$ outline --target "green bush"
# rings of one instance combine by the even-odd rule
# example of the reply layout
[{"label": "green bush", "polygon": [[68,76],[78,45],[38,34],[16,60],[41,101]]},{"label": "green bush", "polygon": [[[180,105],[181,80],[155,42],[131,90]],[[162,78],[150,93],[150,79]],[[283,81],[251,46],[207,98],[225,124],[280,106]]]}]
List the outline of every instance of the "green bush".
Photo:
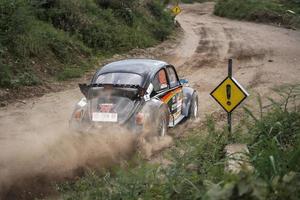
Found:
[{"label": "green bush", "polygon": [[214,1],[216,0],[181,0],[181,2],[186,3],[188,4],[197,2],[200,3]]},{"label": "green bush", "polygon": [[159,1],[150,1],[147,5],[147,6],[152,14],[156,19],[157,20],[152,23],[151,24],[151,28],[155,38],[161,41],[165,40],[167,37],[171,32],[174,26],[174,22],[172,17],[167,13],[163,12],[164,8],[163,4]]},{"label": "green bush", "polygon": [[[97,4],[92,1],[83,2],[80,0],[75,1],[69,4],[67,0],[60,0],[50,6],[38,5],[40,8],[39,13],[40,19],[49,21],[56,27],[70,32],[74,34],[88,46],[91,48],[102,50],[122,51],[138,47],[146,47],[152,44],[143,43],[142,37],[138,38],[142,41],[134,40],[128,40],[128,37],[134,34],[149,37],[148,41],[153,41],[152,36],[148,34],[144,35],[139,26],[143,26],[143,29],[147,32],[152,32],[155,38],[153,39],[163,40],[169,35],[173,27],[172,20],[169,14],[165,12],[162,4],[157,1],[149,3],[151,12],[155,19],[150,16],[146,16],[139,11],[135,7],[137,1],[97,1]],[[100,4],[100,8],[96,6]],[[151,19],[147,21],[145,18]],[[143,20],[143,23],[138,22]]]},{"label": "green bush", "polygon": [[[226,17],[234,19],[247,20],[253,21],[270,23],[283,25],[287,26],[300,27],[300,4],[293,1],[285,0],[278,1],[276,0],[218,0],[215,6],[214,14],[222,17]],[[288,10],[292,10],[295,14],[288,12]]]},{"label": "green bush", "polygon": [[[32,77],[37,77],[42,75],[46,72],[46,77],[56,76],[54,77],[62,76],[62,80],[74,77],[74,74],[82,74],[75,70],[84,62],[89,60],[93,57],[101,55],[111,55],[114,53],[120,53],[135,48],[143,48],[151,46],[167,38],[173,28],[172,18],[168,12],[166,12],[161,4],[155,3],[160,8],[156,11],[155,15],[144,11],[148,8],[141,1],[135,0],[110,1],[102,0],[45,0],[41,1],[37,0],[2,0],[0,4],[0,49],[1,65],[5,66],[0,69],[0,87],[9,87],[23,84],[17,84],[22,78],[18,76],[24,72],[32,73]],[[26,84],[34,84],[35,80],[31,83],[25,80]]]},{"label": "green bush", "polygon": [[6,65],[0,63],[0,87],[5,87],[10,86],[11,82],[11,74],[10,67],[9,67]]},{"label": "green bush", "polygon": [[86,70],[76,67],[65,67],[62,71],[61,70],[57,76],[57,79],[61,81],[62,81],[72,78],[78,78],[82,76],[82,75],[85,71]]},{"label": "green bush", "polygon": [[299,85],[293,85],[278,90],[279,94],[283,99],[279,101],[271,100],[273,106],[271,111],[266,114],[261,114],[261,119],[259,120],[254,117],[255,122],[252,128],[250,128],[249,132],[253,137],[250,148],[251,153],[254,155],[252,159],[258,176],[270,183],[275,177],[282,177],[292,171],[295,172],[300,172],[300,113],[297,107],[299,106],[297,100],[300,94],[300,89]]},{"label": "green bush", "polygon": [[25,72],[19,73],[16,77],[16,78],[11,81],[11,85],[15,87],[22,86],[32,86],[37,84],[40,83],[39,77],[38,79],[33,73],[29,71],[30,72]]},{"label": "green bush", "polygon": [[0,64],[0,86],[3,87],[11,87],[28,86],[32,86],[37,84],[41,82],[40,81],[38,77],[31,72],[26,72],[19,73],[15,76],[13,77],[9,66],[3,65]]}]

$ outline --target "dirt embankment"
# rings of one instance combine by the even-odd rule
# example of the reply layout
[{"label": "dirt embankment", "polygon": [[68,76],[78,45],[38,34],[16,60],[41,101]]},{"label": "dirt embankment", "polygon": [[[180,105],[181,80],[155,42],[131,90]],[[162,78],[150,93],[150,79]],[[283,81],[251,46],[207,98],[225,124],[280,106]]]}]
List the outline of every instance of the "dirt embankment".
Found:
[{"label": "dirt embankment", "polygon": [[[251,95],[245,104],[255,105],[255,93],[260,92],[264,98],[272,94],[270,88],[287,83],[297,83],[300,76],[300,32],[266,25],[229,20],[218,17],[212,15],[213,3],[203,3],[205,4],[182,5],[183,12],[177,18],[183,29],[183,35],[179,42],[170,41],[153,48],[140,52],[132,52],[128,57],[153,57],[165,60],[175,65],[181,77],[186,77],[189,81],[191,86],[198,90],[200,98],[200,107],[201,117],[220,111],[219,106],[209,97],[209,93],[226,75],[227,59],[231,57],[234,61],[234,77],[245,86]],[[118,163],[130,156],[134,149],[135,135],[126,132],[114,131],[110,134],[88,135],[76,135],[68,130],[68,120],[74,105],[82,95],[77,88],[55,93],[51,93],[39,98],[30,99],[23,103],[16,103],[0,109],[0,187],[3,197],[20,198],[30,197],[49,192],[49,180],[60,180],[73,176],[77,169],[84,167],[94,167],[99,168]],[[173,131],[176,135],[185,133],[187,124]],[[32,190],[23,191],[25,185]],[[234,119],[238,120],[239,115],[234,115]],[[118,59],[122,56],[117,56],[113,59]],[[149,148],[157,150],[154,146]],[[36,188],[42,188],[38,192]],[[33,191],[34,195],[29,194]]]}]

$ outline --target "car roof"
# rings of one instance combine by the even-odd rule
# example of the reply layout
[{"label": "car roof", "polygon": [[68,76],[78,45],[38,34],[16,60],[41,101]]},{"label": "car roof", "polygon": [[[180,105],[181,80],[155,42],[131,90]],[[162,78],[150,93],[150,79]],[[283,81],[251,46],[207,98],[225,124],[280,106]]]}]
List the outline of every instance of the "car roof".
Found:
[{"label": "car roof", "polygon": [[134,73],[142,76],[143,78],[142,87],[146,87],[151,77],[155,75],[157,71],[158,71],[165,66],[170,64],[163,61],[158,60],[146,59],[127,59],[125,60],[115,61],[104,66],[97,71],[92,80],[93,84],[97,79],[99,75],[109,73]]},{"label": "car roof", "polygon": [[125,59],[127,60],[122,60],[110,63],[98,70],[98,75],[106,73],[121,72],[135,73],[144,76],[149,75],[149,73],[152,73],[157,71],[163,67],[163,66],[168,65],[166,62],[157,60],[147,59]]}]

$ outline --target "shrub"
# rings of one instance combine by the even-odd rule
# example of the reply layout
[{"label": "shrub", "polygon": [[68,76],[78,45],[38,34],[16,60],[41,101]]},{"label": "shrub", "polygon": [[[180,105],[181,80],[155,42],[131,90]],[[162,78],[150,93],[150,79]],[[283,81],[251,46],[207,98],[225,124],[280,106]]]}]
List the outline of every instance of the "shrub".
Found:
[{"label": "shrub", "polygon": [[154,37],[159,40],[162,41],[166,39],[168,35],[170,35],[171,32],[174,26],[174,19],[168,14],[163,11],[164,8],[162,3],[158,1],[150,1],[147,5],[149,9],[152,14],[158,21],[153,21],[155,22],[151,23],[151,27]]},{"label": "shrub", "polygon": [[71,66],[70,67],[66,67],[61,71],[59,72],[57,76],[58,80],[62,81],[72,78],[77,78],[82,76],[82,75],[85,71],[86,70],[77,67]]},{"label": "shrub", "polygon": [[6,87],[10,86],[11,82],[11,74],[10,67],[8,67],[8,66],[1,63],[0,64],[0,86],[2,87]]},{"label": "shrub", "polygon": [[11,85],[15,87],[22,86],[32,86],[37,84],[41,82],[40,81],[37,76],[33,73],[29,71],[30,72],[25,72],[19,73],[16,77],[16,78],[11,81]]},{"label": "shrub", "polygon": [[[281,0],[283,1],[269,0],[219,0],[215,6],[214,14],[225,17],[236,19],[247,20],[261,22],[271,23],[283,25],[287,26],[300,27],[300,4],[293,1]],[[291,10],[295,12],[295,15],[286,11]]]},{"label": "shrub", "polygon": [[272,103],[272,109],[266,114],[261,114],[261,119],[254,118],[255,122],[253,126],[249,129],[249,133],[255,138],[251,141],[250,152],[254,155],[252,159],[258,176],[270,183],[275,177],[282,177],[292,171],[296,172],[300,172],[300,156],[300,113],[298,109],[299,104],[296,100],[299,98],[300,92],[300,85],[293,85],[282,88],[277,91],[282,98],[280,101],[275,101],[274,99],[270,99]]},{"label": "shrub", "polygon": [[[16,85],[23,85],[18,83],[20,79],[19,74],[25,73],[32,73],[32,77],[37,77],[36,74],[40,75],[46,72],[46,75],[55,76],[59,74],[83,74],[77,72],[75,67],[75,73],[70,72],[73,67],[64,72],[70,66],[79,66],[84,62],[95,56],[104,55],[111,55],[114,53],[120,53],[135,48],[143,48],[151,46],[165,39],[171,33],[173,26],[170,15],[161,6],[156,14],[163,17],[159,18],[155,17],[144,11],[146,6],[142,4],[138,0],[106,1],[100,0],[96,1],[92,0],[45,0],[41,1],[37,0],[2,0],[0,4],[0,47],[1,65],[4,66],[0,71],[1,80],[0,87]],[[61,79],[71,78],[75,75],[66,75]]]}]

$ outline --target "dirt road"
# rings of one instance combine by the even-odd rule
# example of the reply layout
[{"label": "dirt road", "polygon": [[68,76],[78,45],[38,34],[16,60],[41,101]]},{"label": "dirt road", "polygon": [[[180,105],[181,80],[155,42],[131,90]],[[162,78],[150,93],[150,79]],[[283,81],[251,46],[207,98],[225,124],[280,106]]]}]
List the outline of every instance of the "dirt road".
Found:
[{"label": "dirt road", "polygon": [[[183,12],[176,18],[183,28],[183,36],[179,42],[171,45],[167,42],[156,47],[154,51],[159,59],[163,59],[175,65],[181,77],[185,77],[190,81],[190,85],[197,89],[200,97],[200,111],[202,117],[222,109],[209,97],[209,93],[226,75],[227,58],[234,58],[234,77],[246,87],[251,96],[245,103],[255,106],[255,93],[259,92],[263,97],[269,96],[271,92],[270,88],[287,83],[298,83],[300,76],[300,32],[267,25],[236,21],[221,18],[212,15],[214,3],[203,3],[205,4],[181,5]],[[120,158],[126,158],[133,150],[134,137],[131,133],[117,134],[106,134],[102,136],[91,135],[86,137],[75,135],[68,130],[68,120],[74,104],[81,96],[80,91],[76,88],[60,92],[48,94],[40,98],[29,99],[24,103],[16,103],[0,109],[0,191],[9,197],[15,197],[12,188],[21,187],[27,184],[38,184],[45,179],[39,177],[46,177],[50,179],[57,177],[63,178],[72,176],[74,170],[84,166],[101,167],[120,162]],[[148,57],[147,52],[144,56]],[[42,188],[41,193],[45,192]]]},{"label": "dirt road", "polygon": [[[246,103],[250,105],[255,98],[256,93],[260,93],[264,97],[269,96],[272,88],[283,84],[296,83],[300,83],[300,32],[267,25],[245,22],[229,20],[212,15],[214,3],[206,3],[201,5],[182,5],[184,11],[177,18],[184,30],[186,30],[184,39],[176,51],[176,56],[175,63],[172,57],[166,59],[173,64],[183,63],[179,68],[180,75],[187,77],[200,94],[200,103],[202,115],[208,114],[221,108],[209,96],[210,91],[227,75],[227,58],[233,58],[234,62],[233,66],[234,76],[241,84],[247,88],[251,95]],[[187,55],[185,53],[195,49],[194,53]]]}]

